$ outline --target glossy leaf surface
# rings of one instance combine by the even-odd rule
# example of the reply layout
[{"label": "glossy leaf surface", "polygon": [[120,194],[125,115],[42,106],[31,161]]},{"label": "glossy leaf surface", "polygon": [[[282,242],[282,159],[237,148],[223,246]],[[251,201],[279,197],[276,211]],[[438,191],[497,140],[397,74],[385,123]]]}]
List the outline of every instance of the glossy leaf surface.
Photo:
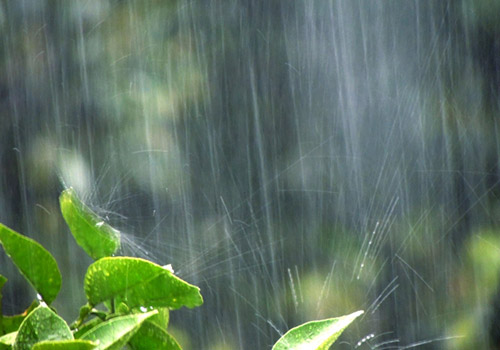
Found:
[{"label": "glossy leaf surface", "polygon": [[77,196],[75,192],[71,187],[61,193],[59,200],[62,214],[71,231],[76,241],[92,258],[96,260],[104,257],[113,255],[118,249],[120,245],[120,232],[109,225],[82,202]]},{"label": "glossy leaf surface", "polygon": [[20,327],[13,346],[13,350],[31,350],[34,344],[46,340],[69,340],[74,338],[66,322],[48,307],[44,305],[40,305],[29,314],[22,323]]},{"label": "glossy leaf surface", "polygon": [[121,349],[141,326],[144,321],[156,313],[156,311],[140,314],[135,314],[113,318],[100,324],[93,328],[82,336],[81,339],[85,340],[89,340],[97,343],[96,350],[114,350]]},{"label": "glossy leaf surface", "polygon": [[56,262],[51,254],[37,242],[16,232],[0,223],[0,241],[6,253],[12,260],[21,273],[29,282],[48,305],[55,299],[61,287],[62,280],[60,272]]},{"label": "glossy leaf surface", "polygon": [[77,339],[72,340],[49,341],[45,341],[38,343],[33,346],[33,350],[91,350],[96,348],[96,343],[89,341]]},{"label": "glossy leaf surface", "polygon": [[199,306],[203,303],[199,288],[188,283],[174,275],[171,271],[144,259],[123,257],[102,258],[89,266],[85,278],[84,287],[87,298],[93,306],[105,301],[118,298],[126,303],[130,308],[139,307],[167,307],[175,309],[185,306],[191,308]]},{"label": "glossy leaf surface", "polygon": [[344,316],[322,320],[308,322],[291,329],[282,337],[278,341],[273,347],[272,350],[328,350],[346,328],[350,324],[359,316],[364,312],[362,311],[357,311],[357,312]]}]

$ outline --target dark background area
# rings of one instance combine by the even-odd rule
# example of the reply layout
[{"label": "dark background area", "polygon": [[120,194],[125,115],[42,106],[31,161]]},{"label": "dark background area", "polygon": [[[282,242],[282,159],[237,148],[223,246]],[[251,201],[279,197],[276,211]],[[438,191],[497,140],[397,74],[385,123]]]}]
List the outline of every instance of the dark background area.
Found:
[{"label": "dark background area", "polygon": [[[170,262],[180,277],[200,286],[206,303],[199,309],[172,312],[172,329],[186,349],[267,349],[289,328],[312,319],[337,316],[363,308],[367,313],[347,333],[337,348],[352,349],[363,336],[374,335],[358,349],[380,348],[464,349],[497,348],[499,333],[495,304],[500,272],[499,142],[500,2],[484,0],[438,1],[218,1],[18,1],[0,1],[0,222],[44,244],[56,256],[63,274],[63,292],[53,305],[71,322],[84,302],[82,279],[90,259],[77,247],[58,211],[59,192],[72,185],[90,206],[124,234],[123,253],[148,258],[163,265]],[[3,311],[16,314],[28,306],[34,295],[2,253],[0,271],[10,279],[4,290]]]}]

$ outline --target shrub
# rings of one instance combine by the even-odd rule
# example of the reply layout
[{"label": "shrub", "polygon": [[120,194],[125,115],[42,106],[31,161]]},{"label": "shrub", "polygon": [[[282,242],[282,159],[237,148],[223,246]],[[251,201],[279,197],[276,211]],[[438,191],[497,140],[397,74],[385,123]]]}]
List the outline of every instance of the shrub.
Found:
[{"label": "shrub", "polygon": [[[14,231],[0,223],[0,243],[20,272],[38,293],[38,297],[22,315],[4,316],[1,311],[1,292],[0,297],[0,349],[32,350],[117,350],[127,346],[134,350],[147,350],[156,349],[181,350],[180,344],[167,332],[170,311],[184,307],[193,308],[204,304],[199,288],[184,281],[175,275],[170,265],[160,266],[150,261],[138,258],[113,256],[120,248],[120,232],[109,225],[80,201],[72,188],[62,191],[60,198],[61,212],[76,241],[95,262],[89,266],[84,278],[84,287],[87,303],[80,308],[79,317],[69,326],[50,306],[58,294],[61,287],[61,275],[56,261],[52,255],[37,242]],[[274,345],[273,350],[302,349],[328,349],[350,323],[363,312],[359,311],[346,316],[307,323],[290,330]],[[7,279],[0,274],[0,292]]]}]

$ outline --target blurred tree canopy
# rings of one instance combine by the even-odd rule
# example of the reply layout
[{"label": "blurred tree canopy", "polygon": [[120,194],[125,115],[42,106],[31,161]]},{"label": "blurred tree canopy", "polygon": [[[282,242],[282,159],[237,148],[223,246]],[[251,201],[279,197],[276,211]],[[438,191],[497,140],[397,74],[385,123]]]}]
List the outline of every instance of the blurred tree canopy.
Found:
[{"label": "blurred tree canopy", "polygon": [[[474,270],[462,260],[466,250],[482,251],[471,237],[497,232],[499,216],[499,139],[500,27],[498,2],[486,0],[385,2],[336,0],[320,1],[136,1],[132,0],[48,1],[0,1],[0,221],[43,242],[65,261],[66,273],[76,283],[86,263],[75,263],[75,259],[86,259],[69,237],[57,209],[57,197],[63,186],[72,186],[106,219],[130,235],[128,249],[174,266],[185,277],[201,285],[207,299],[206,310],[177,321],[179,325],[196,324],[186,337],[194,347],[267,348],[285,329],[311,318],[333,316],[365,307],[372,323],[362,324],[360,333],[384,334],[378,341],[399,339],[401,345],[439,337],[456,328],[450,323],[464,297],[488,306],[494,293],[476,296],[462,291],[448,299],[450,289],[474,278]],[[14,311],[26,301],[19,283],[9,291]],[[453,346],[485,346],[489,341],[485,326],[478,337]],[[71,282],[59,305],[83,300]]]}]

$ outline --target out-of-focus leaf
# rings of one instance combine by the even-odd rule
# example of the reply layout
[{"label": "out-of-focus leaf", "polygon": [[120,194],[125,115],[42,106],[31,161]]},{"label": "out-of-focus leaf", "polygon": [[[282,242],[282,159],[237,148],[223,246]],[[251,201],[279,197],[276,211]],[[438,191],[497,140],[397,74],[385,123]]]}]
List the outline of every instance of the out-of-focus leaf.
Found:
[{"label": "out-of-focus leaf", "polygon": [[14,332],[8,333],[0,337],[0,350],[2,345],[5,347],[10,347],[14,342],[18,332],[16,331]]},{"label": "out-of-focus leaf", "polygon": [[180,346],[175,339],[162,328],[156,324],[148,320],[144,322],[138,331],[134,335],[129,342],[130,347],[134,350],[148,350],[152,349],[159,350],[181,350]]},{"label": "out-of-focus leaf", "polygon": [[135,314],[113,318],[98,325],[86,333],[82,335],[81,339],[85,340],[89,340],[98,344],[95,350],[114,350],[121,349],[141,326],[142,323],[148,318],[155,314],[158,311],[153,311],[147,313],[139,314]]},{"label": "out-of-focus leaf", "polygon": [[22,323],[20,327],[13,346],[13,350],[31,350],[34,344],[46,340],[69,340],[74,338],[66,322],[48,307],[44,305],[40,305],[29,314]]},{"label": "out-of-focus leaf", "polygon": [[8,256],[10,257],[21,273],[25,277],[47,304],[50,304],[56,297],[61,287],[62,279],[57,263],[51,254],[37,242],[16,232],[0,223],[0,242]]},{"label": "out-of-focus leaf", "polygon": [[32,310],[33,310],[39,305],[39,301],[33,301],[31,305],[21,314],[10,316],[3,316],[3,328],[5,333],[8,333],[13,332],[18,330],[22,322]]},{"label": "out-of-focus leaf", "polygon": [[364,312],[362,311],[358,311],[348,315],[322,320],[308,322],[291,329],[277,341],[271,350],[328,350],[331,346],[348,326],[359,316]]},{"label": "out-of-focus leaf", "polygon": [[87,298],[90,304],[95,305],[107,300],[118,298],[125,302],[130,307],[167,307],[175,309],[185,306],[191,308],[199,306],[203,303],[199,288],[190,284],[175,276],[171,271],[144,259],[124,257],[111,257],[100,259],[88,267],[84,282],[84,287]]},{"label": "out-of-focus leaf", "polygon": [[71,231],[77,243],[95,260],[112,255],[117,251],[120,246],[120,235],[119,231],[110,226],[101,218],[86,206],[77,196],[75,192],[72,188],[68,188],[60,195],[60,205],[63,216]]},{"label": "out-of-focus leaf", "polygon": [[93,342],[79,339],[75,339],[73,340],[69,340],[47,341],[39,342],[33,346],[33,350],[90,350],[95,349],[97,344]]}]

